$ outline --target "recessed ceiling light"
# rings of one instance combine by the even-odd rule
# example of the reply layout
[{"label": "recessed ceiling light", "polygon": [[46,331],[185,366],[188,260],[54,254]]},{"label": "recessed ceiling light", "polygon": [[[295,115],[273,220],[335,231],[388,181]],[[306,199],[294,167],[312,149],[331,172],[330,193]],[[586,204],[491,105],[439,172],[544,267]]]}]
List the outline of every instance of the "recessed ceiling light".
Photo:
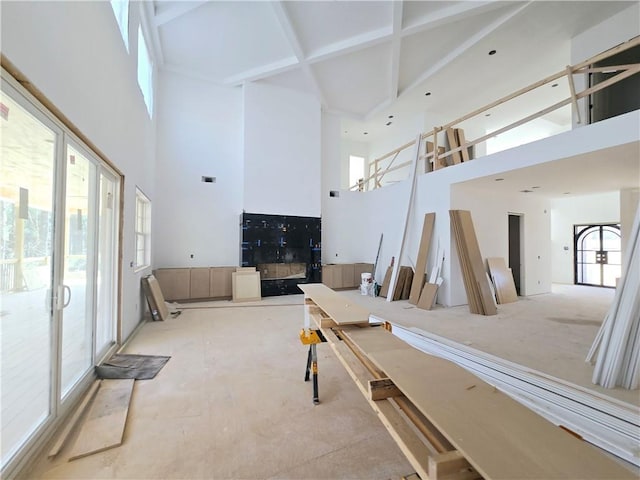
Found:
[{"label": "recessed ceiling light", "polygon": [[386,126],[389,126],[393,123],[390,121],[386,123]]},{"label": "recessed ceiling light", "polygon": [[363,132],[364,135],[368,135],[368,132]]},{"label": "recessed ceiling light", "polygon": [[553,88],[554,88],[558,86],[558,83],[555,83],[550,86]]},{"label": "recessed ceiling light", "polygon": [[532,193],[532,190],[524,189],[526,190],[522,190],[519,192],[524,193]]},{"label": "recessed ceiling light", "polygon": [[538,186],[533,186],[530,188],[534,189],[538,189],[542,187]]},{"label": "recessed ceiling light", "polygon": [[486,112],[485,117],[487,117],[491,116],[491,113],[487,113]]},{"label": "recessed ceiling light", "polygon": [[495,55],[497,52],[496,50],[492,50],[487,54],[491,55]]},{"label": "recessed ceiling light", "polygon": [[344,133],[347,134],[349,132],[345,130]]},{"label": "recessed ceiling light", "polygon": [[571,192],[565,192],[562,194],[567,195],[571,194]]},{"label": "recessed ceiling light", "polygon": [[426,91],[425,96],[430,96],[431,94],[431,92],[427,92]]},{"label": "recessed ceiling light", "polygon": [[390,119],[394,118],[394,115],[389,115],[388,118]]},{"label": "recessed ceiling light", "polygon": [[505,179],[503,178],[497,178],[495,179],[493,180],[499,182],[497,181],[502,181]]}]

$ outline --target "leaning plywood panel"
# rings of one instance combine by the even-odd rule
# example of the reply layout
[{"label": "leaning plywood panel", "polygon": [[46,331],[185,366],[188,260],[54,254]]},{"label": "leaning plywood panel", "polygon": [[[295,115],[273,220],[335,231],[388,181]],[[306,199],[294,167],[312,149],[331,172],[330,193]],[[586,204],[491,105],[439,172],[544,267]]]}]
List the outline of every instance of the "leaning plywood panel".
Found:
[{"label": "leaning plywood panel", "polygon": [[232,272],[232,298],[234,302],[253,301],[257,301],[261,300],[261,292],[260,273],[256,271],[246,270]]},{"label": "leaning plywood panel", "polygon": [[425,283],[418,302],[417,307],[422,309],[429,310],[432,308],[436,297],[438,286],[437,284]]},{"label": "leaning plywood panel", "polygon": [[[446,135],[450,150],[455,149],[459,147],[457,138],[455,132],[454,128],[446,128]],[[452,164],[457,164],[461,163],[462,159],[460,152],[460,150],[451,154]]]},{"label": "leaning plywood panel", "polygon": [[414,274],[409,297],[409,303],[413,304],[417,304],[420,296],[421,291],[425,281],[428,253],[435,220],[435,213],[432,212],[425,214],[424,218],[423,227]]},{"label": "leaning plywood panel", "polygon": [[[464,146],[466,143],[465,135],[464,134],[464,130],[460,128],[456,128],[455,133],[457,138],[458,146]],[[465,161],[470,161],[469,149],[464,147],[461,151],[462,161],[467,162]]]},{"label": "leaning plywood panel", "polygon": [[377,367],[382,370],[485,479],[620,479],[638,478],[629,471],[590,445],[554,425],[487,383],[453,363],[412,349],[403,348],[396,350],[378,350],[367,354]]},{"label": "leaning plywood panel", "polygon": [[382,297],[387,297],[391,278],[393,270],[393,266],[389,266],[385,274],[381,288],[379,294]]},{"label": "leaning plywood panel", "polygon": [[511,269],[507,268],[505,261],[502,257],[493,257],[487,258],[487,262],[491,276],[494,282],[499,303],[511,303],[517,301],[518,299],[517,293]]},{"label": "leaning plywood panel", "polygon": [[166,320],[169,316],[169,312],[165,302],[165,300],[159,284],[153,274],[141,279],[142,289],[147,299],[151,315],[154,320]]},{"label": "leaning plywood panel", "polygon": [[118,446],[122,443],[134,383],[134,379],[102,380],[101,384],[79,433],[69,458],[72,460],[96,453]]}]

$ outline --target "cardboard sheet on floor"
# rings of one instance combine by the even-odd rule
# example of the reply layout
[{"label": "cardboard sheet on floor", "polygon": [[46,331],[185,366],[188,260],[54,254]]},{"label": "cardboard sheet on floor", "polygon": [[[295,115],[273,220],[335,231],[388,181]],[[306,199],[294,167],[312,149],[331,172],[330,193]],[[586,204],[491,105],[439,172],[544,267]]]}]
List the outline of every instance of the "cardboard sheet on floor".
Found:
[{"label": "cardboard sheet on floor", "polygon": [[77,459],[121,445],[126,424],[131,397],[135,380],[131,379],[124,379],[120,380],[103,380],[97,393],[88,411],[70,455],[69,460]]}]

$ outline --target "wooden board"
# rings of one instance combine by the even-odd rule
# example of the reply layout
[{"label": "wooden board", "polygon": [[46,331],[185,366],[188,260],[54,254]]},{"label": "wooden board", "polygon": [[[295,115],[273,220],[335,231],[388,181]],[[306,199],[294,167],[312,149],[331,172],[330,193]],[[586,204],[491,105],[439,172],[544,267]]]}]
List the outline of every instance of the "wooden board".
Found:
[{"label": "wooden board", "polygon": [[169,318],[169,312],[165,302],[165,300],[159,284],[154,275],[149,275],[141,279],[141,283],[150,308],[151,315],[154,320],[161,320],[163,321]]},{"label": "wooden board", "polygon": [[329,316],[336,324],[341,325],[369,323],[369,311],[360,305],[352,303],[347,297],[334,291],[323,284],[298,284],[298,287],[305,293],[305,298],[309,298]]},{"label": "wooden board", "polygon": [[[367,355],[438,429],[485,479],[550,478],[592,479],[635,478],[634,474],[607,457],[594,447],[566,432],[455,364],[410,348],[390,349],[378,348],[375,352],[364,349]],[[353,337],[360,347],[360,332],[353,332]],[[377,336],[389,334],[381,330]]]},{"label": "wooden board", "polygon": [[72,450],[69,460],[72,460],[103,451],[121,445],[128,413],[129,406],[135,379],[124,379],[122,380],[102,380],[99,390],[88,412]]},{"label": "wooden board", "polygon": [[414,275],[409,296],[409,303],[413,304],[417,304],[425,281],[427,263],[429,248],[435,220],[435,213],[433,212],[425,214],[424,219],[422,233],[416,262]]},{"label": "wooden board", "polygon": [[80,404],[75,409],[70,418],[65,422],[64,427],[58,435],[54,444],[50,450],[48,456],[50,458],[55,457],[60,451],[66,442],[71,432],[75,427],[77,425],[78,421],[91,403],[95,396],[100,386],[101,380],[95,380],[92,384],[88,391],[84,396]]},{"label": "wooden board", "polygon": [[507,268],[504,258],[500,257],[492,257],[487,259],[490,274],[493,280],[496,289],[496,293],[499,303],[511,303],[517,301],[518,297],[511,269]]},{"label": "wooden board", "polygon": [[494,298],[490,290],[489,282],[480,251],[470,212],[465,210],[450,210],[450,217],[462,270],[463,278],[471,312],[486,315],[495,315],[497,311]]},{"label": "wooden board", "polygon": [[254,270],[253,271],[249,270],[244,270],[232,272],[232,298],[233,302],[260,301],[261,299],[261,292],[260,273]]},{"label": "wooden board", "polygon": [[210,293],[210,268],[190,268],[190,298],[208,298]]},{"label": "wooden board", "polygon": [[432,308],[435,300],[438,288],[438,284],[425,283],[418,302],[417,307],[422,309],[429,310]]},{"label": "wooden board", "polygon": [[[455,133],[457,138],[458,146],[462,146],[467,143],[464,134],[464,130],[460,128],[455,128]],[[469,149],[464,147],[461,151],[461,153],[462,161],[465,162],[470,161]]]},{"label": "wooden board", "polygon": [[[453,128],[446,128],[446,135],[450,150],[459,147],[455,132]],[[459,151],[458,151],[451,154],[452,164],[457,164],[461,163],[462,159],[461,155]]]},{"label": "wooden board", "polygon": [[385,274],[381,288],[379,294],[379,296],[383,297],[387,297],[391,278],[393,270],[393,266],[389,266]]}]

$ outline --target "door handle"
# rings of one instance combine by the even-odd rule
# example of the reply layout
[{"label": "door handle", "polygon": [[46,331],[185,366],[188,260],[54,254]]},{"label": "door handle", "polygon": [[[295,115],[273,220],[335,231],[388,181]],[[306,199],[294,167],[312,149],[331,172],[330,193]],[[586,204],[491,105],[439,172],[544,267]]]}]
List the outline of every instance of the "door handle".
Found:
[{"label": "door handle", "polygon": [[[58,295],[56,300],[57,310],[61,310],[67,307],[71,300],[71,290],[69,286],[65,285],[59,285]],[[65,292],[68,292],[68,297],[65,303]]]}]

